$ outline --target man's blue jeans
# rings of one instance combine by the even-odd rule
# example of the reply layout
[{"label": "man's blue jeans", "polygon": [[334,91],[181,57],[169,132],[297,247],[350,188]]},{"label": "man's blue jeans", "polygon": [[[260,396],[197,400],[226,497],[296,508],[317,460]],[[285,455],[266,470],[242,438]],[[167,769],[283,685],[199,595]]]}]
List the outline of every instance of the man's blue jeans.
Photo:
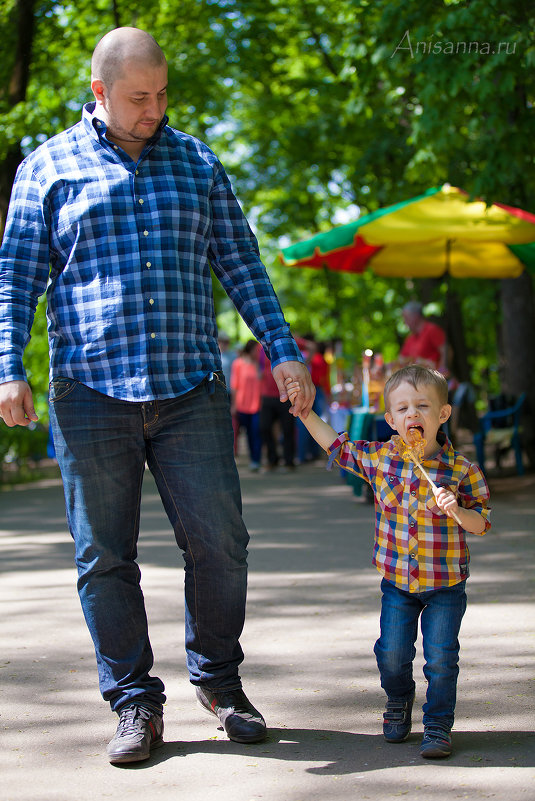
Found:
[{"label": "man's blue jeans", "polygon": [[413,664],[419,617],[421,621],[424,661],[424,674],[428,684],[423,720],[424,725],[434,724],[448,731],[453,726],[458,672],[459,646],[458,636],[463,615],[466,609],[465,580],[451,587],[418,593],[409,593],[398,588],[391,582],[383,579],[381,583],[382,595],[380,634],[374,649],[381,678],[381,684],[389,699],[406,701],[414,696]]},{"label": "man's blue jeans", "polygon": [[124,402],[105,396],[69,378],[54,379],[50,389],[50,412],[56,450],[64,484],[68,522],[74,540],[79,594],[85,618],[95,646],[101,693],[114,710],[136,699],[159,710],[165,700],[163,681],[150,675],[153,662],[137,557],[142,480],[146,462],[151,470],[185,562],[185,616],[187,664],[191,682],[215,689],[241,687],[238,668],[244,657],[239,642],[245,615],[248,534],[241,516],[241,494],[233,450],[233,433],[228,392],[222,380],[216,375],[185,395],[173,399],[140,403]]}]

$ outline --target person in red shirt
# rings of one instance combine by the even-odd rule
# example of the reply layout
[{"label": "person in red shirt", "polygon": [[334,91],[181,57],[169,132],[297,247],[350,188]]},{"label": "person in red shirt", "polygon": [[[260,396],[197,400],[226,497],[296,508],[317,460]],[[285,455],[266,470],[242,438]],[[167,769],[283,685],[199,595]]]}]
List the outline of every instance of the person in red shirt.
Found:
[{"label": "person in red shirt", "polygon": [[422,305],[417,302],[409,302],[403,308],[402,312],[404,320],[410,331],[401,348],[400,355],[405,362],[419,362],[443,372],[446,370],[446,336],[444,330],[439,326],[425,319],[422,312]]},{"label": "person in red shirt", "polygon": [[[296,340],[311,374],[312,381],[316,389],[316,395],[312,409],[321,417],[327,409],[330,402],[330,387],[329,366],[324,357],[325,347],[316,341],[313,334],[306,334],[302,341]],[[317,460],[320,454],[320,448],[298,417],[297,422],[297,449],[300,463]]]},{"label": "person in red shirt", "polygon": [[231,407],[237,422],[235,430],[235,436],[237,436],[241,427],[246,430],[250,457],[250,470],[257,471],[260,467],[262,442],[260,432],[260,406],[261,402],[258,354],[259,345],[256,340],[250,339],[245,345],[241,353],[234,361],[231,368]]},{"label": "person in red shirt", "polygon": [[324,356],[326,347],[324,343],[314,343],[315,347],[313,354],[310,360],[310,369],[312,381],[316,388],[316,397],[321,393],[322,401],[324,406],[329,404],[331,391],[329,365]]}]

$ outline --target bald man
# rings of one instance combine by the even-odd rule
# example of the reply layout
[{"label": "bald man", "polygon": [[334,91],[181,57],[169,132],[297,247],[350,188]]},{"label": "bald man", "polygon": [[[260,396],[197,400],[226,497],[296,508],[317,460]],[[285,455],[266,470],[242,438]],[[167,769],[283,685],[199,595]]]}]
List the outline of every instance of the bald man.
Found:
[{"label": "bald man", "polygon": [[218,717],[230,738],[241,743],[259,742],[267,734],[264,719],[244,694],[238,670],[244,656],[239,642],[245,615],[248,534],[242,519],[239,480],[233,453],[233,430],[217,339],[210,266],[271,361],[282,403],[288,400],[283,382],[291,376],[302,387],[292,413],[307,415],[315,392],[259,256],[257,243],[238,204],[221,163],[204,143],[167,125],[167,62],[157,42],[145,31],[121,27],[105,35],[93,53],[91,87],[96,100],[83,108],[81,122],[42,145],[20,165],[13,189],[0,259],[0,414],[8,426],[27,425],[37,418],[22,361],[38,297],[47,290],[50,351],[50,419],[64,484],[69,527],[74,540],[80,601],[95,646],[101,694],[119,716],[117,731],[107,748],[111,763],[144,761],[163,740],[164,683],[151,673],[153,660],[136,556],[142,480],[146,463],[152,472],[185,562],[185,614],[187,666],[201,706]]}]

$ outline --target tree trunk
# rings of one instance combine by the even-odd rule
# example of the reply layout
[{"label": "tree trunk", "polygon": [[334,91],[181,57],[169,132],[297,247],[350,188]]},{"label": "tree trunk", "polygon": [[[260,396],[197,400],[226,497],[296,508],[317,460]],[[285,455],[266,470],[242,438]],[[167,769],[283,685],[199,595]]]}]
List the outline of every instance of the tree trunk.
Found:
[{"label": "tree trunk", "polygon": [[467,356],[467,350],[463,319],[461,306],[458,295],[452,289],[448,281],[448,286],[446,312],[446,329],[448,348],[448,365],[456,379],[460,382],[470,382],[471,378],[470,369]]},{"label": "tree trunk", "polygon": [[[13,64],[9,77],[8,85],[0,88],[0,94],[6,99],[7,103],[2,103],[4,112],[25,100],[30,68],[32,46],[34,34],[34,12],[35,0],[17,0],[12,13],[12,23],[15,31],[14,42]],[[22,158],[20,144],[16,143],[10,148],[5,157],[0,162],[0,236],[3,232],[11,190],[17,168]]]},{"label": "tree trunk", "polygon": [[525,392],[527,396],[527,402],[524,407],[523,424],[523,445],[531,467],[535,467],[535,309],[532,276],[525,270],[521,277],[514,279],[505,279],[501,281],[502,326],[501,337],[503,356],[501,367],[502,391],[515,395]]}]

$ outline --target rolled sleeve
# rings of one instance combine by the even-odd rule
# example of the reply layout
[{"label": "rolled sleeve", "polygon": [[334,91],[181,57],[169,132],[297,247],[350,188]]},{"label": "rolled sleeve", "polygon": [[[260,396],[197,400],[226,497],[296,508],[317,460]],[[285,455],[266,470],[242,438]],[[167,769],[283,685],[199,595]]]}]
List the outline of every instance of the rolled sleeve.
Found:
[{"label": "rolled sleeve", "polygon": [[342,432],[328,449],[327,452],[328,456],[327,469],[331,470],[335,461],[342,466],[340,462],[340,456],[344,443],[349,442],[349,436],[347,432]]},{"label": "rolled sleeve", "polygon": [[484,530],[477,536],[483,536],[491,527],[490,517],[491,511],[489,504],[490,494],[486,480],[479,466],[471,463],[468,471],[460,483],[458,488],[461,504],[463,508],[473,510],[480,514],[484,521],[485,525]]}]

